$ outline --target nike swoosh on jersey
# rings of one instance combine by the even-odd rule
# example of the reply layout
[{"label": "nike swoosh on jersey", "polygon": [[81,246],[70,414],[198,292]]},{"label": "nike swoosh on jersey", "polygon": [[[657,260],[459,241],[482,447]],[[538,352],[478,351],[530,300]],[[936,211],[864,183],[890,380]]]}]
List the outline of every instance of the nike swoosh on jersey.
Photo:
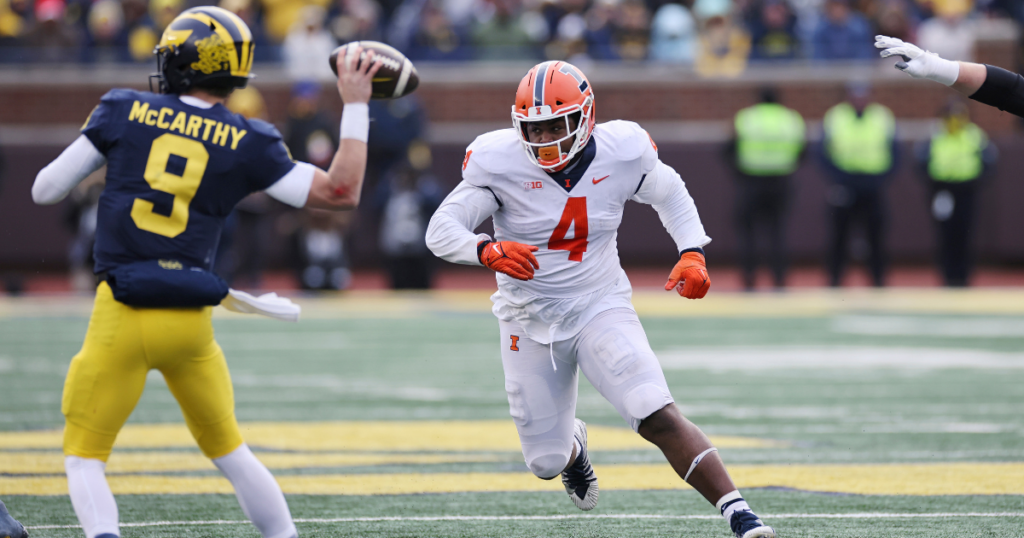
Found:
[{"label": "nike swoosh on jersey", "polygon": [[594,182],[592,183],[596,185],[597,184],[609,177],[611,176],[609,175],[607,175],[599,179],[595,178],[591,180]]}]

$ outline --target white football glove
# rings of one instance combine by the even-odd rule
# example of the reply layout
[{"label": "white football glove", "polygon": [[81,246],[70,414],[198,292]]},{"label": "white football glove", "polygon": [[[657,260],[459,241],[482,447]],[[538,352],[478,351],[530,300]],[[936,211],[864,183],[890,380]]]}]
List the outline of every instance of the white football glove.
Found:
[{"label": "white football glove", "polygon": [[959,75],[959,66],[958,62],[943,59],[934,53],[923,50],[912,43],[908,43],[896,38],[880,35],[876,35],[875,47],[882,50],[879,55],[884,58],[899,56],[903,59],[894,66],[914,78],[921,78],[935,81],[950,87],[956,81]]}]

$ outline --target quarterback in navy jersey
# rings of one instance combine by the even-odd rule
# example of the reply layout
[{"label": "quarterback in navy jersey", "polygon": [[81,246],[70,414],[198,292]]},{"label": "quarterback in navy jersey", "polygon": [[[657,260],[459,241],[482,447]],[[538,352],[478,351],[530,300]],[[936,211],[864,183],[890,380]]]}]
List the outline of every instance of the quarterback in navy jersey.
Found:
[{"label": "quarterback in navy jersey", "polygon": [[[286,500],[274,478],[244,443],[234,413],[233,391],[226,360],[213,335],[210,304],[228,303],[226,285],[210,273],[224,219],[244,196],[259,191],[294,207],[350,209],[358,204],[365,172],[371,83],[380,64],[371,52],[357,68],[358,47],[338,59],[338,89],[344,104],[339,148],[328,170],[292,160],[278,130],[264,121],[247,119],[224,108],[233,89],[245,87],[250,77],[254,47],[251,32],[241,19],[225,9],[207,6],[186,10],[169,25],[156,49],[159,94],[116,88],[105,95],[84,124],[81,136],[38,175],[31,193],[36,204],[56,204],[87,176],[106,164],[106,184],[99,203],[95,251],[98,284],[94,308],[82,350],[71,360],[61,406],[66,419],[63,446],[70,499],[87,538],[115,538],[120,535],[117,506],[105,476],[105,464],[120,430],[140,398],[150,369],[159,369],[182,410],[185,421],[201,450],[231,482],[244,512],[265,538],[297,538]],[[261,300],[231,291],[228,297],[256,308]]]}]

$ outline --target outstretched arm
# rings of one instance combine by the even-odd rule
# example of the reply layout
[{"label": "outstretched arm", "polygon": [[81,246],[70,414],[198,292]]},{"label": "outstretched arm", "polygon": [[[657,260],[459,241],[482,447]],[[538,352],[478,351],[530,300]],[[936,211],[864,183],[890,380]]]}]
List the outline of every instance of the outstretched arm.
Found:
[{"label": "outstretched arm", "polygon": [[105,164],[106,160],[104,156],[85,135],[80,135],[62,154],[38,173],[32,188],[33,201],[37,204],[44,205],[51,205],[63,200],[71,190],[87,177]]},{"label": "outstretched arm", "polygon": [[1024,78],[1020,75],[995,66],[946,60],[933,53],[925,51],[915,45],[895,38],[878,35],[876,39],[875,47],[881,49],[880,55],[884,58],[899,56],[902,60],[894,64],[896,68],[915,78],[921,78],[939,82],[972,99],[1024,118]]},{"label": "outstretched arm", "polygon": [[430,219],[426,235],[427,246],[436,256],[449,262],[470,265],[482,265],[478,255],[477,247],[480,242],[492,240],[488,235],[472,233],[476,228],[499,208],[498,202],[489,190],[471,185],[463,180],[448,196]]},{"label": "outstretched arm", "polygon": [[339,147],[328,170],[315,168],[306,207],[329,209],[354,209],[359,203],[367,162],[367,145],[369,125],[368,104],[372,90],[372,79],[380,66],[380,60],[374,58],[374,52],[370,51],[362,64],[357,69],[356,60],[362,52],[362,47],[356,47],[352,53],[338,56],[338,89],[344,104]]}]

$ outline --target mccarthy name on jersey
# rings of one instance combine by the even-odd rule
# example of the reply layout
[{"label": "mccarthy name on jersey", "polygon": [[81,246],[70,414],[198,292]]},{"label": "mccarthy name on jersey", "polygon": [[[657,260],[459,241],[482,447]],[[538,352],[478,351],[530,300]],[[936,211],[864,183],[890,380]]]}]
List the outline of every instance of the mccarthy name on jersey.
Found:
[{"label": "mccarthy name on jersey", "polygon": [[515,129],[499,130],[482,135],[469,146],[463,166],[463,180],[439,208],[428,229],[427,240],[435,254],[451,262],[480,265],[476,255],[476,243],[485,238],[471,233],[489,216],[493,216],[495,239],[537,246],[536,257],[540,267],[531,281],[519,281],[498,272],[499,289],[512,285],[538,297],[567,298],[591,293],[614,283],[622,273],[616,239],[626,200],[653,204],[680,251],[709,243],[695,206],[678,173],[658,160],[657,147],[645,131],[633,122],[613,121],[597,125],[579,159],[565,171],[546,173],[528,159]]}]

